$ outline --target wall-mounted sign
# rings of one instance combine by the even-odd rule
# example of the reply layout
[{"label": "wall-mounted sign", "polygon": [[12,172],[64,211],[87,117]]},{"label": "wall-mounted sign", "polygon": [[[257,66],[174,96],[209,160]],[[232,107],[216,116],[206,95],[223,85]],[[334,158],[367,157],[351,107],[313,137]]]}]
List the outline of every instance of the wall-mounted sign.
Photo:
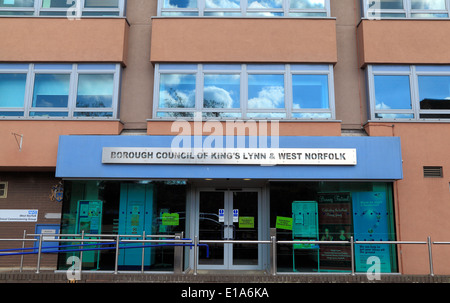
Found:
[{"label": "wall-mounted sign", "polygon": [[38,210],[0,210],[0,222],[37,222],[38,216]]},{"label": "wall-mounted sign", "polygon": [[247,148],[225,149],[194,149],[150,148],[122,147],[104,147],[102,155],[102,163],[107,164],[197,164],[244,165],[349,165],[357,165],[356,149],[336,149],[322,148],[314,149],[310,148],[262,149]]}]

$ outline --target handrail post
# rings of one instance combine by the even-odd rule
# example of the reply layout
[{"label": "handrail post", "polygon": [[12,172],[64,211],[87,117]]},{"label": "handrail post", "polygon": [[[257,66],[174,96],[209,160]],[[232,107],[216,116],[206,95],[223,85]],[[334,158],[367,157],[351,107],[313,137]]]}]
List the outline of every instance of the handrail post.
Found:
[{"label": "handrail post", "polygon": [[84,230],[82,230],[81,237],[81,243],[82,247],[81,245],[80,258],[80,262],[79,267],[80,265],[79,272],[81,276],[82,271],[83,257],[83,253],[84,245],[83,247],[84,241],[83,242],[84,238]]},{"label": "handrail post", "polygon": [[432,237],[428,236],[427,241],[428,250],[429,256],[430,274],[432,276],[434,276],[433,261],[432,253],[431,238]]},{"label": "handrail post", "polygon": [[38,252],[37,267],[36,273],[39,274],[40,272],[41,253],[42,247],[42,234],[40,235],[39,236]]},{"label": "handrail post", "polygon": [[[24,252],[25,245],[26,231],[25,229],[23,234],[22,249],[22,253]],[[23,266],[24,256],[23,254],[21,255],[20,268],[20,272],[23,272]]]},{"label": "handrail post", "polygon": [[271,240],[271,254],[270,252],[271,260],[271,273],[274,277],[276,275],[277,271],[277,255],[276,236],[276,229],[272,228],[271,228],[270,232]]},{"label": "handrail post", "polygon": [[[183,246],[175,246],[174,251],[174,273],[177,274],[181,274],[182,270],[182,266],[183,262],[182,263],[183,253]],[[182,233],[176,233],[175,236],[175,240],[181,240],[182,238]]]},{"label": "handrail post", "polygon": [[198,247],[198,236],[195,236],[194,239],[194,262],[193,260],[194,275],[197,275],[197,265],[198,259],[197,261],[198,255],[197,251]]},{"label": "handrail post", "polygon": [[117,235],[116,237],[116,241],[115,258],[115,267],[114,274],[118,274],[118,265],[119,249],[119,243],[120,235]]},{"label": "handrail post", "polygon": [[144,260],[145,250],[145,239],[146,241],[145,229],[142,236],[143,238],[142,246],[143,244],[142,251],[141,268],[141,273],[144,273],[144,266],[145,258]]},{"label": "handrail post", "polygon": [[354,275],[355,275],[355,268],[354,251],[354,240],[353,236],[350,237],[351,251],[351,274]]}]

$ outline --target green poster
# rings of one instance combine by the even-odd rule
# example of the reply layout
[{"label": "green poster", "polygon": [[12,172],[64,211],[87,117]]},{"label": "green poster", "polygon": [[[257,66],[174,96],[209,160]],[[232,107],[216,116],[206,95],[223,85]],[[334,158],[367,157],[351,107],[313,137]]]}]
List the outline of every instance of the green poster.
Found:
[{"label": "green poster", "polygon": [[239,228],[254,228],[254,217],[239,217]]},{"label": "green poster", "polygon": [[162,216],[162,225],[169,226],[178,226],[179,224],[179,214],[177,213],[163,213]]},{"label": "green poster", "polygon": [[277,216],[276,223],[276,228],[280,229],[291,230],[292,230],[293,220],[292,218],[286,217],[281,217]]}]

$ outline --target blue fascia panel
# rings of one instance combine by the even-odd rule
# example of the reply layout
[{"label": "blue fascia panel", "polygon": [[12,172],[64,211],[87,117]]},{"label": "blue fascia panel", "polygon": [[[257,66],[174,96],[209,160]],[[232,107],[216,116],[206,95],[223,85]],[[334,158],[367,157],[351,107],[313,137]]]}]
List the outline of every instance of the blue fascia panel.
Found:
[{"label": "blue fascia panel", "polygon": [[279,148],[355,148],[357,152],[357,165],[353,166],[289,166],[227,165],[182,165],[176,164],[168,165],[132,164],[102,164],[102,147],[170,147],[174,136],[60,136],[57,160],[56,177],[63,178],[98,179],[157,179],[228,178],[234,178],[302,180],[398,180],[403,178],[400,138],[396,137],[279,137]]}]

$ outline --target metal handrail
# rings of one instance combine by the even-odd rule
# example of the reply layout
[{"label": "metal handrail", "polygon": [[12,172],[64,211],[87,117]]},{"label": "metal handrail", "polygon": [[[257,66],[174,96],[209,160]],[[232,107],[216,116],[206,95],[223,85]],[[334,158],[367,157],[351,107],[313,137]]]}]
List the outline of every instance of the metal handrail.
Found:
[{"label": "metal handrail", "polygon": [[[23,256],[27,254],[38,254],[37,268],[36,273],[40,273],[40,262],[42,253],[68,252],[75,251],[81,252],[80,257],[82,263],[82,252],[87,251],[109,249],[115,249],[116,259],[114,273],[118,274],[118,257],[120,249],[133,248],[142,248],[143,252],[145,247],[166,246],[177,246],[194,248],[193,272],[196,275],[198,271],[198,247],[202,246],[206,246],[209,254],[208,244],[218,243],[227,244],[238,244],[271,245],[271,266],[271,271],[273,275],[277,275],[276,260],[276,249],[277,245],[310,244],[319,244],[350,245],[351,249],[351,274],[355,275],[354,257],[354,246],[365,244],[384,244],[401,245],[405,244],[420,245],[428,245],[428,250],[430,271],[430,275],[434,276],[432,252],[432,245],[448,245],[450,242],[446,242],[438,241],[432,242],[430,237],[427,237],[427,241],[364,241],[354,240],[352,236],[348,241],[290,240],[277,240],[275,236],[271,236],[269,240],[199,240],[197,236],[193,239],[183,239],[182,234],[172,235],[145,235],[145,231],[142,235],[94,234],[27,234],[24,230],[24,235],[22,239],[0,239],[0,242],[5,241],[22,241],[22,248],[0,250],[0,257],[13,254],[4,254],[1,252],[12,251],[20,251],[14,255],[21,255],[21,262],[20,269],[22,272],[23,260]],[[56,248],[75,247],[100,246],[103,245],[113,245],[115,246],[105,248],[101,247],[69,250],[48,251],[48,249]],[[48,242],[81,242],[82,244],[63,245],[51,247],[42,247],[43,241]],[[25,248],[25,242],[38,242],[38,247]],[[128,246],[120,246],[120,244],[130,244],[133,243],[139,243],[142,245]],[[142,273],[144,266],[144,253],[142,256]],[[53,239],[47,239],[43,240],[44,237],[56,237]],[[94,237],[98,239],[87,239],[84,237]],[[27,239],[26,236],[36,237],[33,239]],[[120,239],[123,238],[134,238],[143,238],[141,239]],[[27,252],[24,250],[35,250],[32,252]],[[162,243],[164,244],[151,245],[154,243]],[[67,239],[67,237],[73,237],[73,239]],[[114,239],[103,239],[107,237]]]}]

